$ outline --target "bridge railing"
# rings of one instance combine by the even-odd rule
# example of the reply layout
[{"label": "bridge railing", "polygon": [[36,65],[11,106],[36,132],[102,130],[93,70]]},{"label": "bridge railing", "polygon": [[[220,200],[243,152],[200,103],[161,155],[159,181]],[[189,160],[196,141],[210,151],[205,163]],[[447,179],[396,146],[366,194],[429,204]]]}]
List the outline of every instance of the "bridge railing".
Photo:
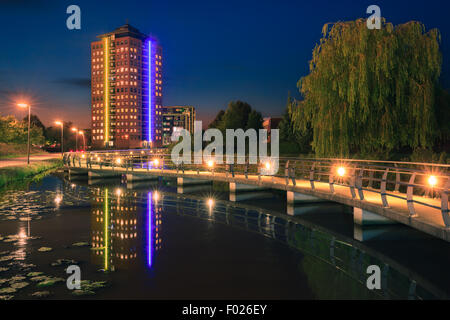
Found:
[{"label": "bridge railing", "polygon": [[[180,174],[196,174],[207,178],[213,175],[223,175],[229,178],[245,177],[247,179],[256,179],[260,182],[267,182],[289,186],[297,186],[300,182],[308,181],[310,189],[314,190],[325,184],[328,192],[334,194],[340,186],[348,188],[353,199],[364,201],[367,193],[378,193],[382,206],[388,209],[390,197],[405,201],[410,217],[418,217],[416,206],[423,206],[440,210],[445,227],[450,227],[449,205],[450,175],[450,165],[410,162],[344,159],[306,159],[287,157],[269,158],[254,162],[247,157],[235,158],[234,164],[215,163],[213,158],[204,160],[200,157],[191,156],[190,162],[177,165],[172,161],[170,154],[148,150],[123,150],[121,151],[103,151],[83,153],[64,153],[64,162],[67,166],[87,168],[133,171],[139,169],[163,172],[169,170],[175,171]],[[271,172],[273,167],[279,165],[275,173]]]}]

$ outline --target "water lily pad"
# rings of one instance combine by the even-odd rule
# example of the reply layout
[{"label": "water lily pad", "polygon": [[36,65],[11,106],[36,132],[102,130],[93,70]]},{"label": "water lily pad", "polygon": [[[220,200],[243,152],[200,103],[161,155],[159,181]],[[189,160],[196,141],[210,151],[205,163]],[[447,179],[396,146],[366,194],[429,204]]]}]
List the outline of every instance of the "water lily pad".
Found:
[{"label": "water lily pad", "polygon": [[0,295],[0,300],[11,300],[14,296],[12,295]]},{"label": "water lily pad", "polygon": [[27,277],[35,277],[40,276],[44,274],[43,272],[31,272],[27,274]]},{"label": "water lily pad", "polygon": [[0,289],[0,294],[10,293],[14,293],[18,290],[17,289],[12,287],[8,287],[6,288]]},{"label": "water lily pad", "polygon": [[11,255],[7,256],[4,256],[0,257],[0,262],[3,262],[13,260],[15,257]]},{"label": "water lily pad", "polygon": [[51,278],[47,276],[43,275],[41,276],[37,276],[30,278],[31,281],[36,282],[42,282],[48,280],[52,279]]},{"label": "water lily pad", "polygon": [[49,247],[42,247],[37,250],[40,252],[45,252],[52,251],[53,249]]},{"label": "water lily pad", "polygon": [[73,295],[78,296],[94,295],[96,293],[93,291],[87,290],[83,290],[79,289],[81,290],[73,290],[72,293]]},{"label": "water lily pad", "polygon": [[12,283],[11,286],[13,288],[17,289],[21,289],[29,285],[29,283],[25,282],[14,282],[16,283]]},{"label": "water lily pad", "polygon": [[10,282],[19,282],[26,279],[26,277],[24,276],[16,275],[18,276],[14,276],[9,279]]},{"label": "water lily pad", "polygon": [[85,242],[76,242],[78,243],[73,243],[72,246],[79,247],[84,247],[89,246],[89,243]]},{"label": "water lily pad", "polygon": [[52,293],[49,291],[39,291],[35,292],[29,295],[36,298],[45,298],[51,296]]},{"label": "water lily pad", "polygon": [[37,287],[44,287],[51,286],[59,282],[64,282],[64,279],[62,278],[58,278],[54,277],[56,278],[50,278],[47,280],[42,281],[37,284]]},{"label": "water lily pad", "polygon": [[78,264],[78,262],[74,260],[70,259],[57,259],[55,262],[51,263],[51,266],[58,266],[69,265]]}]

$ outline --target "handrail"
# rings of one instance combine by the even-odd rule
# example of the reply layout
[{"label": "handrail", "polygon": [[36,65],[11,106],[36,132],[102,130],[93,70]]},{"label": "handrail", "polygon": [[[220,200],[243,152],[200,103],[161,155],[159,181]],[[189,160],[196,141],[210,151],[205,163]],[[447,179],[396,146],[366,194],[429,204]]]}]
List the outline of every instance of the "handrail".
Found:
[{"label": "handrail", "polygon": [[[148,149],[142,150],[93,151],[82,153],[65,153],[63,157],[64,164],[71,167],[82,167],[90,169],[97,165],[101,169],[108,166],[113,170],[120,168],[125,169],[127,173],[139,169],[157,171],[162,173],[166,170],[176,170],[177,174],[190,171],[199,176],[206,173],[212,176],[221,173],[236,179],[236,175],[241,175],[248,179],[256,176],[258,183],[262,183],[263,177],[271,177],[273,184],[275,178],[281,178],[280,182],[286,186],[295,186],[301,181],[309,181],[311,190],[317,189],[316,183],[325,183],[329,185],[329,193],[334,194],[337,186],[348,187],[352,198],[365,201],[365,192],[375,192],[380,194],[382,207],[389,208],[388,196],[404,200],[411,218],[419,216],[414,205],[420,205],[435,209],[440,209],[444,225],[450,229],[450,219],[448,207],[448,197],[450,181],[450,165],[431,164],[427,163],[350,159],[309,159],[286,157],[277,157],[270,160],[278,160],[279,166],[278,172],[269,175],[264,169],[264,163],[251,164],[246,156],[244,162],[230,165],[226,163],[219,164],[204,162],[202,157],[200,165],[196,163],[177,165],[171,161],[171,155],[166,153],[154,153]],[[422,198],[431,199],[425,203]],[[244,159],[235,155],[235,159]],[[199,159],[192,155],[191,159]]]}]

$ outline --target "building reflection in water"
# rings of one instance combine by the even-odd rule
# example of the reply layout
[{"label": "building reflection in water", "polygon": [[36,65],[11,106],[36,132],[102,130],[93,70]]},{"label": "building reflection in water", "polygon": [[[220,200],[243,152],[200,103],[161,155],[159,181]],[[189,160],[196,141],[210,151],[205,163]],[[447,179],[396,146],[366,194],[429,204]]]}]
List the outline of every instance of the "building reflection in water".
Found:
[{"label": "building reflection in water", "polygon": [[117,268],[130,269],[138,267],[141,261],[146,261],[148,268],[152,267],[154,260],[154,253],[161,248],[160,230],[161,226],[161,209],[158,205],[153,192],[143,193],[118,189],[113,192],[107,188],[94,188],[93,193],[91,211],[91,226],[92,252],[94,263],[101,265],[105,271],[113,271]]}]

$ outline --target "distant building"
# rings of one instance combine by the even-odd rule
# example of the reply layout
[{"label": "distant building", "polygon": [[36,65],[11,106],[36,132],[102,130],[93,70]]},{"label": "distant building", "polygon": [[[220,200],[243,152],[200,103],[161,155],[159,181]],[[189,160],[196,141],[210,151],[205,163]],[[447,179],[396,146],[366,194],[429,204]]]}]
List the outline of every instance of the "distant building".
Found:
[{"label": "distant building", "polygon": [[162,104],[162,49],[157,40],[150,37],[130,25],[126,24],[109,33],[98,36],[99,40],[91,43],[91,78],[92,140],[94,148],[100,148],[105,147],[122,149],[161,145],[161,132],[159,115]]},{"label": "distant building", "polygon": [[268,132],[268,142],[272,141],[271,140],[271,130],[274,129],[278,129],[279,124],[282,119],[283,118],[267,117],[263,119],[263,128],[267,130]]},{"label": "distant building", "polygon": [[194,123],[196,116],[195,108],[192,106],[166,106],[161,109],[162,127],[162,145],[164,146],[168,145],[172,142],[171,139],[172,133],[184,129],[188,130],[192,135],[194,131]]}]

